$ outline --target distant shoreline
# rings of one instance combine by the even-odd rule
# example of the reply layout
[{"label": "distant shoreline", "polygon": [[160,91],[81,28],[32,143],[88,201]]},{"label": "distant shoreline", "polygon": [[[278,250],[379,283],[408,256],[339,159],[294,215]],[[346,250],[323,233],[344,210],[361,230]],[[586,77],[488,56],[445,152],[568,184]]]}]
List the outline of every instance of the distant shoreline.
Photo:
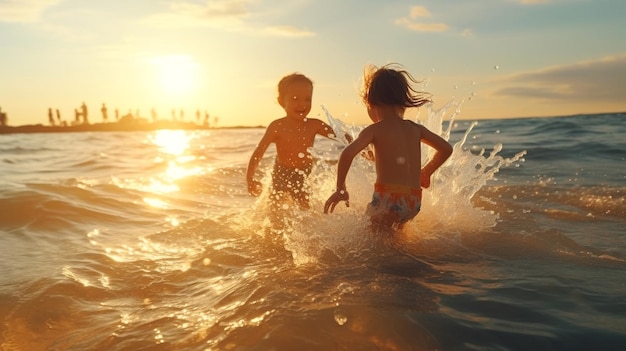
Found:
[{"label": "distant shoreline", "polygon": [[[84,132],[134,132],[141,131],[172,130],[200,130],[223,129],[244,129],[267,128],[263,125],[251,126],[233,126],[217,127],[197,124],[192,122],[184,122],[163,120],[159,120],[152,122],[148,122],[145,118],[130,120],[122,120],[118,122],[86,124],[81,124],[66,126],[50,126],[41,124],[31,125],[9,126],[0,126],[0,135],[4,134],[33,133],[61,133]],[[607,112],[553,116],[537,116],[506,118],[503,119],[538,119],[549,118],[587,116],[592,117],[606,115],[626,114],[626,110],[622,112]],[[474,119],[457,119],[456,122],[468,122],[475,121]],[[500,118],[486,118],[481,120],[497,120]]]},{"label": "distant shoreline", "polygon": [[34,125],[8,126],[0,126],[0,134],[17,134],[22,133],[26,134],[35,133],[64,133],[87,132],[124,132],[153,131],[166,129],[173,130],[202,130],[218,129],[260,128],[263,126],[252,127],[214,127],[188,122],[162,121],[155,121],[157,122],[147,123],[135,122],[131,123],[125,122],[100,123],[90,124],[82,124],[67,126],[49,126],[40,124]]}]

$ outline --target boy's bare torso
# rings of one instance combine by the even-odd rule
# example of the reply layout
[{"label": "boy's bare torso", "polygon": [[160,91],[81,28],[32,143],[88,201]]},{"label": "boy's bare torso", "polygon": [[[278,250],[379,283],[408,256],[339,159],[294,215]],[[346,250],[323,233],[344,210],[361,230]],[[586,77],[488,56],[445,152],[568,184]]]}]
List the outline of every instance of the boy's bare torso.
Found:
[{"label": "boy's bare torso", "polygon": [[327,135],[331,132],[317,119],[298,120],[291,118],[285,117],[272,122],[269,127],[277,150],[276,162],[281,165],[292,168],[306,169],[312,166],[313,160],[308,150],[314,145],[316,134]]}]

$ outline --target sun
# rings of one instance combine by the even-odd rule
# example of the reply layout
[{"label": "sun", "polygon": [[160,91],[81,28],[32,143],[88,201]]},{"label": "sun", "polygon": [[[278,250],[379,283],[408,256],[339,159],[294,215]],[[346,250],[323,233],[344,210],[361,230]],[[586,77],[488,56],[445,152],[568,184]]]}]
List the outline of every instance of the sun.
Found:
[{"label": "sun", "polygon": [[197,83],[198,70],[198,65],[189,55],[170,55],[166,56],[160,56],[151,60],[157,71],[159,82],[163,91],[170,95],[181,95],[186,94],[193,90]]}]

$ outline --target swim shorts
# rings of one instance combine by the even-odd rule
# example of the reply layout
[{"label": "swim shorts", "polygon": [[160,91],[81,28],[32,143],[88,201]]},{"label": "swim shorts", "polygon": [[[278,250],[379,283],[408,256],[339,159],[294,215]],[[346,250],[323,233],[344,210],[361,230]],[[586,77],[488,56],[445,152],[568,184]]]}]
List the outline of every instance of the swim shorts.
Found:
[{"label": "swim shorts", "polygon": [[300,169],[286,166],[275,163],[274,166],[272,176],[272,184],[275,200],[281,199],[284,194],[290,194],[291,197],[303,206],[308,206],[308,200],[309,194],[304,188],[306,177],[311,173],[311,169]]},{"label": "swim shorts", "polygon": [[402,185],[382,184],[375,184],[375,191],[373,194],[371,203],[367,207],[366,214],[370,216],[373,221],[379,221],[403,224],[412,219],[419,213],[421,206],[421,189]]}]

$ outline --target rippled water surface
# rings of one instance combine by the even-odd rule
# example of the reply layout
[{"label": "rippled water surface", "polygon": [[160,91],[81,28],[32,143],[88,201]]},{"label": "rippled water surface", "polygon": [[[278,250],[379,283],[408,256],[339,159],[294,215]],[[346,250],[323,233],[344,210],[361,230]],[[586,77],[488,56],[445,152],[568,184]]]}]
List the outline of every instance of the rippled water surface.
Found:
[{"label": "rippled water surface", "polygon": [[[372,164],[361,158],[354,163],[348,179],[352,207],[339,206],[333,215],[322,214],[323,203],[334,189],[336,161],[344,143],[320,139],[313,152],[319,159],[310,179],[313,207],[310,212],[287,208],[285,229],[270,232],[265,203],[267,193],[256,199],[246,194],[245,167],[263,129],[0,135],[0,350],[525,350],[622,349],[626,344],[626,233],[625,176],[626,132],[623,114],[484,121],[451,121],[445,111],[432,111],[421,122],[456,144],[453,156],[438,173],[431,189],[426,190],[422,213],[403,230],[390,237],[371,232],[363,212],[371,194],[374,176]],[[357,134],[360,128],[329,119],[335,130]],[[270,148],[259,168],[270,170],[275,152]]]}]

